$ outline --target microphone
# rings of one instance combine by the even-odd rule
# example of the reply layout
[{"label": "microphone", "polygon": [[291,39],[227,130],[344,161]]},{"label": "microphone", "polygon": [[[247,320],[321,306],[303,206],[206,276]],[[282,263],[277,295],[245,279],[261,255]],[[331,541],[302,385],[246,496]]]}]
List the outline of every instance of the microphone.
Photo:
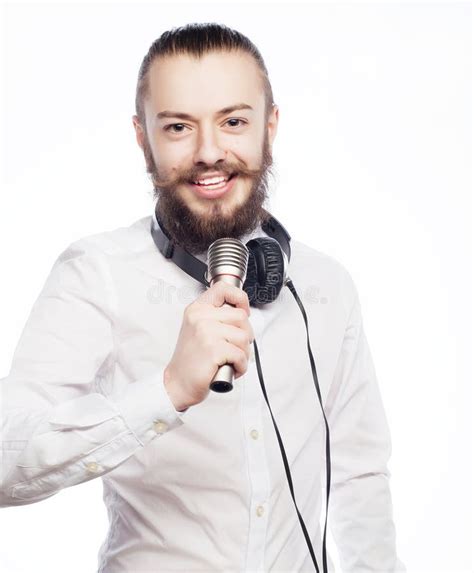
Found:
[{"label": "microphone", "polygon": [[[240,240],[232,238],[221,238],[213,242],[208,249],[208,266],[206,279],[210,286],[217,282],[221,281],[232,285],[242,289],[246,278],[249,255],[249,250]],[[210,389],[216,392],[223,393],[233,390],[234,367],[230,364],[225,364],[220,366],[210,385]],[[225,302],[223,306],[233,306]]]}]

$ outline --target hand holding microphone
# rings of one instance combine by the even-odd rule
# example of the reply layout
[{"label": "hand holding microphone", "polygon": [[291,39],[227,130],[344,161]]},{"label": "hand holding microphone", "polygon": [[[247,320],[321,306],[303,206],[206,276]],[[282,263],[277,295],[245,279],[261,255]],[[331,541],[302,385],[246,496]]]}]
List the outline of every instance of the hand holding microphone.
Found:
[{"label": "hand holding microphone", "polygon": [[[247,247],[240,240],[229,238],[223,238],[215,241],[211,244],[208,250],[208,275],[207,279],[210,285],[222,282],[233,285],[240,289],[242,289],[246,277],[249,254]],[[213,391],[224,393],[233,389],[234,370],[231,363],[220,366],[210,386]]]},{"label": "hand holding microphone", "polygon": [[[164,383],[167,391],[176,409],[183,410],[203,401],[208,395],[213,381],[219,382],[219,369],[224,365],[232,365],[232,372],[237,379],[247,371],[251,343],[255,337],[249,320],[250,308],[247,294],[234,284],[230,284],[225,280],[216,280],[217,276],[224,276],[219,273],[208,277],[210,288],[199,296],[194,302],[187,306],[184,312],[181,328],[173,355],[165,370]],[[222,260],[217,258],[217,264],[214,268],[222,270]],[[225,378],[224,382],[228,383],[233,381]],[[245,280],[245,273],[241,281]]]}]

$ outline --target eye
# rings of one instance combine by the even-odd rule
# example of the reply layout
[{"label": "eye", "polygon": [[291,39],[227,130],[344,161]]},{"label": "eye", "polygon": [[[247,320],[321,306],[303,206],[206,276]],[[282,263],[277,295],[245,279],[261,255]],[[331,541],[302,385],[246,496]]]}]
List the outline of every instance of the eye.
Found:
[{"label": "eye", "polygon": [[240,127],[244,124],[247,123],[243,120],[238,118],[229,118],[226,123],[234,122],[238,122],[238,125],[235,125],[235,123],[229,126],[232,127]]},{"label": "eye", "polygon": [[174,128],[185,128],[185,125],[180,123],[176,123],[174,124],[170,124],[165,126],[164,129],[165,131],[178,134],[179,133],[183,133],[184,129],[177,129],[177,130]]}]

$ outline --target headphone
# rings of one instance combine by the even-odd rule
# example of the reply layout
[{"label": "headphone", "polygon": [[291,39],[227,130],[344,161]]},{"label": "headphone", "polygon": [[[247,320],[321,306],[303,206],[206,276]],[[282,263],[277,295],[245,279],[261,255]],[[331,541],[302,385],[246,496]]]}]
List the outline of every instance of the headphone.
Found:
[{"label": "headphone", "polygon": [[[323,571],[327,573],[326,539],[331,473],[329,428],[324,409],[314,360],[310,344],[307,316],[303,305],[287,272],[291,256],[290,235],[279,221],[267,211],[263,209],[264,213],[261,228],[269,237],[260,237],[249,240],[246,244],[249,254],[246,278],[243,287],[248,296],[250,305],[256,307],[271,303],[277,299],[283,287],[287,286],[293,295],[299,306],[305,323],[307,335],[307,347],[314,383],[326,427],[326,513],[322,545]],[[158,226],[151,222],[151,234],[158,249],[166,259],[170,259],[187,274],[209,288],[207,265],[178,244],[173,241],[163,224],[158,212],[155,210]],[[278,440],[290,491],[304,536],[317,573],[319,569],[316,558],[306,526],[296,503],[292,478],[282,439],[267,397],[256,340],[253,341],[258,375],[263,394],[269,410]]]},{"label": "headphone", "polygon": [[[287,280],[287,269],[291,256],[290,235],[279,221],[264,209],[264,220],[261,226],[263,231],[270,236],[251,239],[246,244],[249,254],[246,279],[242,289],[247,293],[250,305],[255,307],[273,302],[280,293]],[[207,265],[179,245],[173,242],[162,222],[157,212],[156,215],[159,226],[158,230],[153,224],[151,232],[156,245],[165,258],[170,259],[180,268],[189,275],[207,287],[211,286],[207,277]]]}]

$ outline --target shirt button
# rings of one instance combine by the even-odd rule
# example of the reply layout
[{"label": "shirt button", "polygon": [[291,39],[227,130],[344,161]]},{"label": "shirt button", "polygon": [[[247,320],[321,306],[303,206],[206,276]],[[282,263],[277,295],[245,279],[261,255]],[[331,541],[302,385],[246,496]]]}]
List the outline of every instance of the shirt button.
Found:
[{"label": "shirt button", "polygon": [[165,422],[158,420],[154,422],[153,427],[155,431],[155,432],[160,434],[166,432],[168,428],[168,426]]},{"label": "shirt button", "polygon": [[264,513],[264,507],[261,505],[260,505],[256,508],[256,512],[257,516],[261,517]]},{"label": "shirt button", "polygon": [[87,471],[88,471],[92,473],[96,473],[98,472],[100,468],[98,464],[95,462],[90,462],[86,464]]},{"label": "shirt button", "polygon": [[257,440],[259,436],[258,430],[254,429],[250,432],[251,437],[255,440]]}]

